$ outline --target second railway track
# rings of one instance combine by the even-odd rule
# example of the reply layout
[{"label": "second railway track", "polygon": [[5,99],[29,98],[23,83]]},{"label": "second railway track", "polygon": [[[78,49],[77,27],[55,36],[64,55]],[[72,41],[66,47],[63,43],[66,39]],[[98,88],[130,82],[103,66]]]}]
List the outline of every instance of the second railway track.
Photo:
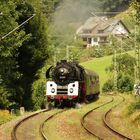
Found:
[{"label": "second railway track", "polygon": [[[124,97],[120,96],[114,96],[110,101],[103,104],[89,111],[82,117],[81,124],[84,128],[87,131],[95,137],[96,137],[101,140],[123,140],[121,139],[129,140],[133,140],[127,136],[126,136],[123,134],[122,134],[111,126],[110,125],[108,121],[107,122],[107,117],[109,113],[110,113],[112,109],[121,104],[125,100]],[[111,104],[116,101],[115,100],[114,97],[116,98],[117,97],[121,98],[119,102],[114,105],[113,105],[108,109],[104,112],[100,111],[98,113],[98,110],[105,107],[110,104]],[[91,116],[92,120],[94,120],[98,118],[99,118],[100,122],[97,123],[96,121],[92,121],[92,123],[91,122],[91,121],[87,123],[86,120],[91,114],[92,118]],[[93,112],[93,116],[92,114]]]}]

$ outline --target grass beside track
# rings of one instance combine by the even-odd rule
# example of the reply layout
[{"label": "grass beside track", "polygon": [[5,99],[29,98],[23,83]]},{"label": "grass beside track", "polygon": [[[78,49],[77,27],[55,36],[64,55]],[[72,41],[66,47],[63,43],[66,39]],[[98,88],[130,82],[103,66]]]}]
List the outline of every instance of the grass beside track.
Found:
[{"label": "grass beside track", "polygon": [[[135,97],[131,95],[127,95],[123,94],[124,98],[125,96],[125,101],[121,106],[121,107],[119,106],[112,110],[111,115],[110,114],[111,119],[110,123],[113,127],[118,128],[119,131],[125,134],[130,136],[135,140],[140,140],[140,122],[137,122],[136,119],[139,115],[140,117],[140,113],[139,111],[134,113],[130,115],[129,113],[128,115],[128,108],[129,110],[128,106],[133,102],[135,102]],[[126,130],[127,127],[127,132]]]},{"label": "grass beside track", "polygon": [[9,121],[13,119],[14,118],[16,117],[11,115],[10,114],[8,110],[0,110],[0,125]]}]

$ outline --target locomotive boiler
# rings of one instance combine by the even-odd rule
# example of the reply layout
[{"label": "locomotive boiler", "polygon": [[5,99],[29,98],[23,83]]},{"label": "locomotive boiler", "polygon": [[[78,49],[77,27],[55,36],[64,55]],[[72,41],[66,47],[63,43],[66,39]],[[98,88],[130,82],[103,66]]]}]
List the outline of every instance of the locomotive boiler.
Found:
[{"label": "locomotive boiler", "polygon": [[91,101],[97,97],[98,97],[99,93],[100,93],[99,76],[95,71],[88,70],[78,64],[79,63],[73,62],[68,62],[65,60],[61,60],[59,63],[58,61],[55,67],[51,66],[47,71],[46,73],[47,83],[46,94],[48,101],[49,105],[50,103],[54,103],[55,106],[61,106],[61,107],[69,105],[75,105],[76,103],[80,103],[87,102]]}]

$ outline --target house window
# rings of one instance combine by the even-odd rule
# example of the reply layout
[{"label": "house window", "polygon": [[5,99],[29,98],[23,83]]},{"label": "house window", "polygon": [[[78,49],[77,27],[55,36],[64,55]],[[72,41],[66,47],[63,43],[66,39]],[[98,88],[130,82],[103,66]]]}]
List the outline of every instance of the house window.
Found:
[{"label": "house window", "polygon": [[103,33],[103,30],[98,30],[98,33]]},{"label": "house window", "polygon": [[88,38],[87,41],[88,44],[91,44],[91,38]]},{"label": "house window", "polygon": [[92,39],[95,41],[93,42],[97,42],[97,38]]},{"label": "house window", "polygon": [[100,37],[100,42],[106,42],[107,41],[107,37]]},{"label": "house window", "polygon": [[83,41],[87,41],[87,38],[83,38]]}]

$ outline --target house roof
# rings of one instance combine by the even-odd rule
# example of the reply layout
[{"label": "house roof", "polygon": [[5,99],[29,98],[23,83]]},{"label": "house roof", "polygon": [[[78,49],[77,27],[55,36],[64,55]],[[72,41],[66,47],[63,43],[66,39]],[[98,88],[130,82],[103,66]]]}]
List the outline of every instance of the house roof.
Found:
[{"label": "house roof", "polygon": [[81,36],[106,36],[112,32],[116,26],[117,24],[121,23],[124,28],[125,28],[126,32],[130,33],[129,32],[129,31],[122,21],[118,19],[111,19],[113,18],[108,19],[104,17],[91,17],[83,24],[85,25],[83,25],[77,30],[77,34]]},{"label": "house roof", "polygon": [[99,21],[99,19],[92,17],[90,17],[85,23],[83,26],[83,30],[90,30],[94,28],[98,25]]}]

